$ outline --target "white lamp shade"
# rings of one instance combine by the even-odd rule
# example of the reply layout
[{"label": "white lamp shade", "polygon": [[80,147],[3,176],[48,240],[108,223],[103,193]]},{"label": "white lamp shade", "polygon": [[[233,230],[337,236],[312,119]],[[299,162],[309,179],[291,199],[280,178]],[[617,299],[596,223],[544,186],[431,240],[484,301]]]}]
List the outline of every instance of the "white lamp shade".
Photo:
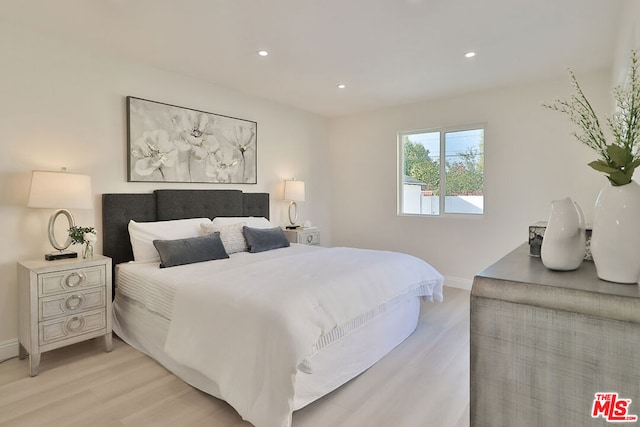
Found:
[{"label": "white lamp shade", "polygon": [[56,209],[60,208],[71,209],[93,209],[91,182],[91,177],[87,175],[75,174],[63,172],[43,171],[33,171],[28,203],[28,207],[37,208],[51,208]]},{"label": "white lamp shade", "polygon": [[305,201],[305,185],[304,181],[289,180],[285,180],[284,191],[284,200],[293,201]]}]

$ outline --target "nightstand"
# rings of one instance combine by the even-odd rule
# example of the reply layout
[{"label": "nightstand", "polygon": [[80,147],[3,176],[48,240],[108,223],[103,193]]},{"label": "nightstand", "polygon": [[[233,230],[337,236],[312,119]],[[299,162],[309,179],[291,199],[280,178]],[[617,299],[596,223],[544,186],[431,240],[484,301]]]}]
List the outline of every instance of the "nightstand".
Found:
[{"label": "nightstand", "polygon": [[19,335],[19,356],[21,360],[29,356],[31,376],[37,376],[41,353],[100,336],[104,337],[105,350],[109,352],[112,348],[111,294],[112,280],[111,258],[97,255],[92,258],[84,259],[65,259],[53,261],[33,260],[18,263]]},{"label": "nightstand", "polygon": [[311,228],[301,228],[303,227],[295,229],[285,229],[284,232],[289,242],[293,243],[297,243],[309,245],[320,245],[320,232],[319,228],[315,227]]}]

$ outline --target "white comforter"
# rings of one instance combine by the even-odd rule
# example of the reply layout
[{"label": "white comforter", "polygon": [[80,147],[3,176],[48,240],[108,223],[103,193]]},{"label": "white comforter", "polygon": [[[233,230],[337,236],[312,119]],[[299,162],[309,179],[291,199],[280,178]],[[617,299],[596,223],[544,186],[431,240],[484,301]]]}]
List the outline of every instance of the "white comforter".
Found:
[{"label": "white comforter", "polygon": [[348,248],[321,248],[316,251],[307,251],[250,264],[241,273],[236,269],[217,274],[213,277],[187,277],[176,291],[169,332],[164,350],[179,363],[197,370],[217,383],[223,397],[243,418],[258,427],[289,427],[291,423],[295,378],[298,366],[323,346],[347,333],[351,329],[401,300],[419,295],[441,301],[443,277],[427,263],[415,257],[398,253]]}]

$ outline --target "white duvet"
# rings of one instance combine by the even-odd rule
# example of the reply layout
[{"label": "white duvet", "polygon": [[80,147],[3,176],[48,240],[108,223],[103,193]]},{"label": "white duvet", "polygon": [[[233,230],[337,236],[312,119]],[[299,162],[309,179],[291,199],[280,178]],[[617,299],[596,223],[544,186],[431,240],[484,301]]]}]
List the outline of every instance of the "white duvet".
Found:
[{"label": "white duvet", "polygon": [[[233,406],[243,418],[258,427],[290,427],[291,421],[296,371],[305,360],[321,348],[397,302],[420,295],[441,301],[443,277],[427,263],[415,257],[398,253],[348,248],[321,248],[312,251],[294,252],[287,256],[270,258],[246,265],[241,272],[236,268],[210,276],[186,277],[183,283],[176,288],[170,326],[164,350],[179,363],[197,370],[218,384],[223,399]],[[288,254],[288,249],[276,249]]]}]

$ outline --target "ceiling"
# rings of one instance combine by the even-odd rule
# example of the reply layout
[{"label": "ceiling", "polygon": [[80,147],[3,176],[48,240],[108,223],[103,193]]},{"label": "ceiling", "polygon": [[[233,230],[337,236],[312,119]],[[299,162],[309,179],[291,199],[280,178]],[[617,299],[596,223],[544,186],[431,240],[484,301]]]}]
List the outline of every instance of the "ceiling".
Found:
[{"label": "ceiling", "polygon": [[[97,50],[179,73],[326,116],[337,116],[483,89],[563,76],[569,66],[578,73],[611,66],[623,0],[247,0],[15,0],[1,4],[0,20],[29,27],[55,37],[68,38]],[[476,51],[478,56],[468,59],[463,56],[468,51]],[[256,55],[261,48],[269,51],[267,58]],[[337,83],[347,84],[346,89],[337,89]]]}]

